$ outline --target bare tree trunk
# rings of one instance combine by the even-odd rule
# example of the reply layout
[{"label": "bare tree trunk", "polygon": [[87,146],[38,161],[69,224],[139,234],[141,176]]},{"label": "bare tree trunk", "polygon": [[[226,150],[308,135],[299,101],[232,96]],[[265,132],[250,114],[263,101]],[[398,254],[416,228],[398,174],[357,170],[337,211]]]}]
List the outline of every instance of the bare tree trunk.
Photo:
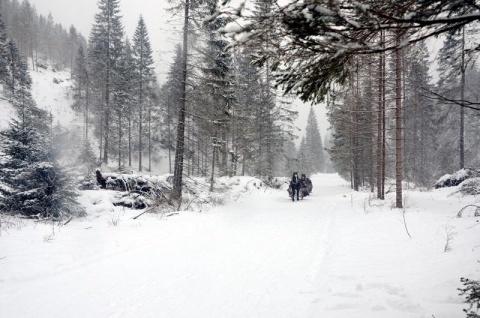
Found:
[{"label": "bare tree trunk", "polygon": [[[102,106],[102,110],[100,113],[100,142],[99,147],[100,151],[99,158],[100,161],[103,161],[102,154],[103,154],[102,149],[103,151],[104,129],[103,117],[104,111],[103,107]],[[103,99],[104,98],[103,96],[104,92],[102,90],[102,103],[104,102]]]},{"label": "bare tree trunk", "polygon": [[[385,199],[385,189],[386,167],[386,61],[385,54],[381,53],[383,57],[382,60],[382,74],[381,78],[382,82],[382,104],[381,108],[382,122],[382,158],[381,163],[382,161],[381,190],[381,195],[380,199],[383,200]],[[385,43],[385,33],[383,32],[381,33],[382,39],[382,43]]]},{"label": "bare tree trunk", "polygon": [[[378,78],[378,101],[377,124],[377,198],[382,200],[382,159],[383,145],[382,138],[383,124],[382,126],[383,114],[382,108],[383,102],[383,87],[383,62],[384,56],[382,52],[379,57]],[[383,40],[381,36],[381,41]]]},{"label": "bare tree trunk", "polygon": [[87,74],[86,81],[86,97],[85,116],[85,139],[87,143],[88,141],[88,133],[89,115],[89,81],[88,76]]},{"label": "bare tree trunk", "polygon": [[151,107],[150,105],[148,112],[148,163],[148,171],[151,172],[151,155],[152,151],[151,140]]},{"label": "bare tree trunk", "polygon": [[[374,100],[374,94],[373,81],[368,81],[369,93],[368,100],[369,98],[368,106],[368,110],[371,114],[370,124],[368,129],[370,130],[369,141],[370,146],[369,151],[369,162],[368,166],[369,170],[369,180],[370,190],[373,194],[375,190],[375,167],[373,163],[375,162],[375,119],[374,121],[375,108],[374,103],[369,102]],[[372,68],[374,59],[370,56],[367,61],[368,65],[368,74],[372,74],[373,70]]]},{"label": "bare tree trunk", "polygon": [[[110,56],[111,58],[110,43],[108,43],[107,48],[107,54],[108,60],[106,72],[105,95],[105,120],[104,135],[105,139],[104,150],[103,162],[108,165],[109,131],[110,99],[111,71]],[[109,37],[111,33],[111,26],[110,15],[108,18],[108,30],[107,30]]]},{"label": "bare tree trunk", "polygon": [[188,45],[188,36],[189,26],[188,28],[189,16],[190,0],[186,0],[185,3],[184,29],[183,34],[183,48],[182,71],[183,73],[181,99],[177,128],[177,144],[175,158],[175,165],[172,196],[175,199],[181,200],[182,195],[182,187],[183,169],[184,153],[185,131],[186,94],[187,70]]},{"label": "bare tree trunk", "polygon": [[214,188],[214,177],[215,167],[216,155],[217,135],[217,131],[215,131],[215,136],[213,142],[213,147],[212,162],[211,173],[211,177],[210,182],[211,180],[210,188],[210,192],[212,192]]},{"label": "bare tree trunk", "polygon": [[[139,150],[139,171],[142,171],[142,155],[143,149],[142,140],[142,136],[143,126],[142,128],[143,102],[144,97],[143,94],[143,71],[141,68],[139,69],[140,73],[139,83],[140,87],[139,110],[139,133],[138,140],[139,146],[138,144]],[[140,56],[140,64],[143,65],[143,41],[141,41]]]},{"label": "bare tree trunk", "polygon": [[128,157],[129,167],[132,167],[132,148],[131,146],[132,142],[131,129],[132,131],[131,109],[131,105],[129,105],[129,109],[128,124]]},{"label": "bare tree trunk", "polygon": [[119,112],[118,115],[118,123],[119,121],[118,132],[119,136],[118,141],[118,166],[120,169],[121,165],[121,155],[122,137],[122,133],[121,116],[121,112]]},{"label": "bare tree trunk", "polygon": [[[460,141],[459,139],[460,147],[460,169],[463,169],[465,166],[465,145],[464,141],[465,133],[465,108],[460,106]],[[461,51],[462,57],[461,62],[462,60],[461,71],[461,100],[463,104],[465,100],[465,80],[466,82],[465,75],[466,68],[465,61],[465,26],[462,29],[462,46]]]},{"label": "bare tree trunk", "polygon": [[[396,107],[395,115],[396,125],[396,190],[396,208],[403,208],[402,189],[402,182],[403,172],[402,168],[403,164],[403,144],[402,123],[403,125],[402,116],[402,49],[397,49],[395,52],[395,59],[396,89],[395,93]],[[400,46],[400,42],[401,36],[397,34],[396,40],[398,48]]]},{"label": "bare tree trunk", "polygon": [[171,150],[172,134],[171,129],[171,122],[172,120],[170,111],[171,105],[170,97],[167,102],[167,119],[168,139],[168,151],[169,169],[169,173],[172,173],[172,169]]},{"label": "bare tree trunk", "polygon": [[[197,174],[198,176],[202,175],[201,156],[201,151],[200,140],[197,140]],[[198,134],[198,126],[197,128],[197,136]]]},{"label": "bare tree trunk", "polygon": [[360,179],[360,165],[359,154],[360,148],[359,150],[358,133],[358,121],[359,99],[360,99],[359,92],[359,63],[357,57],[356,66],[356,70],[355,77],[356,75],[355,84],[355,100],[352,104],[353,108],[352,115],[352,144],[353,166],[353,187],[354,191],[359,191]]}]

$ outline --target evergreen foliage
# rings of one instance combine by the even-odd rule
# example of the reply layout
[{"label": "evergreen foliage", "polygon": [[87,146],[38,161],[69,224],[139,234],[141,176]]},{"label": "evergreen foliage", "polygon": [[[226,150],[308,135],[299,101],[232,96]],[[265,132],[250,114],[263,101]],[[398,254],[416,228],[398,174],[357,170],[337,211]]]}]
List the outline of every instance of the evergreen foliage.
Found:
[{"label": "evergreen foliage", "polygon": [[325,168],[325,157],[322,143],[322,139],[318,127],[318,123],[313,108],[311,108],[308,118],[306,129],[305,142],[305,156],[307,160],[305,163],[305,170],[301,170],[310,175],[311,174],[320,172],[324,172]]},{"label": "evergreen foliage", "polygon": [[[134,35],[132,48],[134,68],[134,84],[133,93],[136,98],[136,104],[138,116],[138,149],[139,171],[142,171],[142,159],[144,148],[144,136],[146,135],[148,139],[149,169],[151,171],[151,141],[152,109],[154,105],[152,98],[154,96],[153,89],[155,81],[152,52],[150,41],[146,25],[142,16],[140,16]],[[145,134],[144,123],[146,123],[146,132]]]},{"label": "evergreen foliage", "polygon": [[22,122],[13,119],[9,129],[0,133],[3,138],[3,152],[0,163],[0,211],[15,214],[20,214],[30,217],[48,218],[59,219],[68,215],[81,215],[83,211],[76,201],[77,194],[68,176],[52,157],[51,148],[48,144],[47,136],[41,134],[34,126],[33,121],[28,118]]},{"label": "evergreen foliage", "polygon": [[[465,302],[469,304],[469,308],[463,310],[467,314],[467,318],[479,318],[480,316],[477,312],[480,308],[480,282],[475,280],[471,280],[467,278],[461,278],[461,282],[463,283],[464,287],[459,289],[461,296],[466,296]],[[475,312],[471,309],[475,307]]]},{"label": "evergreen foliage", "polygon": [[4,87],[4,93],[16,111],[18,120],[12,119],[10,125],[10,129],[0,132],[0,212],[41,218],[58,219],[68,215],[82,215],[83,211],[76,200],[77,194],[67,172],[55,160],[55,150],[48,126],[48,118],[47,113],[37,107],[31,95],[31,87],[32,81],[29,74],[27,65],[21,56],[14,41],[8,38],[2,29],[3,23],[0,18],[0,64],[3,68],[0,74],[0,82]]},{"label": "evergreen foliage", "polygon": [[116,132],[113,122],[115,84],[119,82],[118,78],[120,75],[119,69],[121,56],[124,48],[123,35],[123,28],[121,20],[119,0],[100,0],[98,3],[99,12],[95,15],[94,22],[89,40],[89,51],[88,55],[90,66],[90,71],[93,87],[97,88],[93,91],[95,100],[95,110],[97,119],[96,126],[96,135],[101,140],[100,147],[100,158],[104,163],[108,163],[109,158],[109,154],[115,150],[111,136]]},{"label": "evergreen foliage", "polygon": [[68,31],[60,24],[55,22],[51,14],[46,17],[38,13],[29,0],[2,0],[0,3],[0,13],[3,17],[8,37],[17,43],[19,54],[26,58],[30,58],[35,68],[42,67],[46,67],[46,58],[54,63],[56,69],[61,69],[72,66],[74,55],[80,45],[86,46],[86,39],[71,25]]}]

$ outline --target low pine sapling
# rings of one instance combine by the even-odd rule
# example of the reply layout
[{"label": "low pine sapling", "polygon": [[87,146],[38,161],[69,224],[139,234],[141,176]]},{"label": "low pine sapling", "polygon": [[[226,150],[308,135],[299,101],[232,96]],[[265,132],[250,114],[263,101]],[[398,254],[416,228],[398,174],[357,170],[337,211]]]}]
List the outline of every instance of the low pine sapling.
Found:
[{"label": "low pine sapling", "polygon": [[[461,282],[464,284],[464,288],[459,288],[460,294],[461,296],[465,295],[466,297],[465,303],[469,303],[469,308],[463,310],[467,314],[467,318],[480,318],[480,317],[477,313],[480,308],[480,281],[470,280],[466,278],[461,278]],[[474,312],[472,309],[475,305],[476,309]]]}]

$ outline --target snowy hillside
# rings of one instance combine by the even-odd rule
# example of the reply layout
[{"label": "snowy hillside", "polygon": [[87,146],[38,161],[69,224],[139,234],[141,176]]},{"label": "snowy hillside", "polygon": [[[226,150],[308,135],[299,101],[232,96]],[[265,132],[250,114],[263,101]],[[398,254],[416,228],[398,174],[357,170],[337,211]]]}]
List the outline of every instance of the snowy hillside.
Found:
[{"label": "snowy hillside", "polygon": [[299,202],[291,202],[285,190],[266,189],[243,178],[225,194],[229,199],[226,205],[215,208],[207,213],[184,212],[168,215],[145,214],[134,221],[139,212],[115,207],[111,204],[112,191],[85,191],[81,199],[89,214],[87,218],[75,220],[64,226],[12,220],[16,224],[7,230],[4,226],[0,239],[0,317],[171,317],[283,317],[432,318],[465,318],[462,308],[468,308],[458,293],[461,277],[479,279],[478,219],[468,210],[461,219],[454,217],[461,208],[479,200],[473,196],[463,197],[455,193],[457,187],[424,192],[408,191],[404,220],[401,211],[391,208],[395,198],[389,195],[384,203],[370,198],[369,194],[352,192],[348,184],[336,175],[317,175],[312,178],[314,186],[312,195]]},{"label": "snowy hillside", "polygon": [[53,70],[51,66],[46,69],[39,68],[38,71],[31,71],[32,83],[32,94],[34,99],[39,107],[49,112],[53,115],[54,125],[60,124],[66,127],[71,127],[72,125],[81,125],[81,119],[71,108],[72,102],[70,94],[71,83],[69,70],[59,71]]},{"label": "snowy hillside", "polygon": [[[53,124],[55,126],[59,125],[67,129],[73,134],[77,136],[82,136],[84,127],[83,118],[81,113],[77,113],[71,108],[72,102],[72,91],[71,93],[72,81],[70,78],[70,72],[68,69],[60,71],[56,70],[49,64],[46,68],[38,68],[38,70],[29,70],[32,80],[32,95],[38,107],[52,114]],[[16,118],[16,114],[10,103],[4,100],[0,99],[0,130],[8,129],[8,124],[11,118]],[[168,152],[160,148],[155,155],[158,161],[152,163],[152,172],[158,174],[164,174],[169,172],[168,159]],[[138,164],[134,157],[131,170],[135,171]],[[91,144],[96,148],[97,140],[91,135]]]},{"label": "snowy hillside", "polygon": [[[16,117],[14,110],[10,103],[5,100],[0,99],[0,130],[3,130],[8,128],[10,119]],[[4,95],[0,95],[1,98]]]},{"label": "snowy hillside", "polygon": [[[71,84],[69,71],[58,71],[54,70],[49,66],[47,69],[39,68],[38,71],[29,69],[32,80],[32,93],[33,97],[36,102],[38,107],[47,111],[53,115],[53,125],[61,124],[63,127],[71,128],[73,124],[75,126],[81,125],[81,119],[70,107],[72,103],[69,95]],[[15,113],[11,104],[4,100],[0,100],[0,130],[8,128],[8,123],[10,118],[15,118]]]}]

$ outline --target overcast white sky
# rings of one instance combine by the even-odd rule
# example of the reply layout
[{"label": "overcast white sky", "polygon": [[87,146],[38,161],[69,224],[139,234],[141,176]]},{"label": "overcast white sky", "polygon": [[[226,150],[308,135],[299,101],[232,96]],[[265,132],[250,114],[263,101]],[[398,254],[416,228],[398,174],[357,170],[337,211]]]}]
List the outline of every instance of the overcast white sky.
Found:
[{"label": "overcast white sky", "polygon": [[[154,55],[155,64],[160,84],[162,84],[168,71],[172,58],[172,54],[175,44],[181,39],[182,21],[182,16],[174,16],[165,10],[168,6],[167,0],[120,0],[122,19],[127,36],[131,39],[137,24],[139,16],[143,15],[148,29]],[[88,39],[94,19],[94,15],[98,12],[97,0],[30,0],[40,14],[47,15],[51,12],[55,22],[61,24],[68,29],[70,25],[73,25]],[[297,101],[295,104],[300,116],[296,122],[297,126],[303,130],[298,135],[303,135],[304,133],[310,106]],[[325,107],[314,105],[322,140],[327,132],[328,122],[325,115]]]}]

